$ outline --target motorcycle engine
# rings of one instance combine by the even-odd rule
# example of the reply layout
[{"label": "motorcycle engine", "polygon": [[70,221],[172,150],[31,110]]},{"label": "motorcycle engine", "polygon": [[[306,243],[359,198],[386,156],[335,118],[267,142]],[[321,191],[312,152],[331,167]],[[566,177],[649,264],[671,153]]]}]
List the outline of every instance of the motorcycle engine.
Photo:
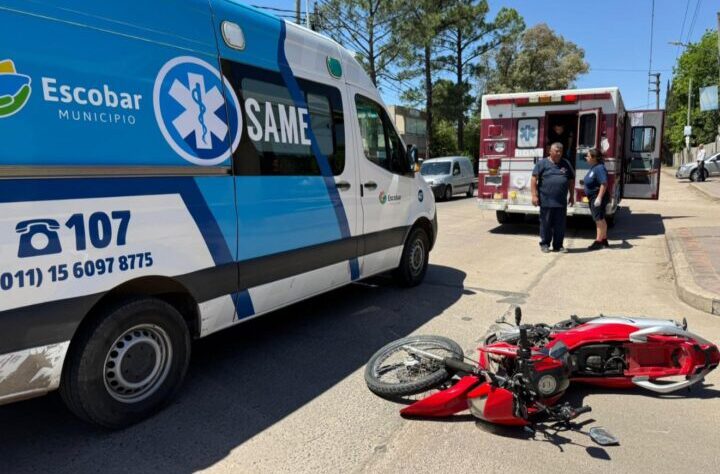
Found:
[{"label": "motorcycle engine", "polygon": [[621,376],[626,366],[624,351],[621,346],[606,344],[596,344],[582,347],[574,352],[577,372],[589,375],[598,375],[605,376],[616,375]]}]

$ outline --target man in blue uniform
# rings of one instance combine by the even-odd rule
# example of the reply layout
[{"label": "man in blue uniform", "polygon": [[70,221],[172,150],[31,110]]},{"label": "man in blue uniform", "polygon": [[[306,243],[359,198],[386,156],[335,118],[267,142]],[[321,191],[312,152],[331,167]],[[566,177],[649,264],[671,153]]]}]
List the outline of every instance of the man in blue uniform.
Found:
[{"label": "man in blue uniform", "polygon": [[532,202],[534,206],[540,206],[540,243],[541,251],[545,253],[550,252],[551,243],[554,251],[566,252],[563,243],[565,233],[567,209],[568,203],[572,206],[575,202],[574,189],[574,171],[571,164],[563,156],[563,145],[558,142],[551,144],[550,156],[538,162],[533,169],[531,181]]}]

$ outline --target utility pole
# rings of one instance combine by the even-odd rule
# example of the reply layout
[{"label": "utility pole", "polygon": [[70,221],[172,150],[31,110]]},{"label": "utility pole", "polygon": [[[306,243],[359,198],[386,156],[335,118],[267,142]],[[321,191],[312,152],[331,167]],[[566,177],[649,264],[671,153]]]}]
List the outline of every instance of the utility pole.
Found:
[{"label": "utility pole", "polygon": [[301,0],[295,0],[296,20],[296,22],[297,24],[301,24]]},{"label": "utility pole", "polygon": [[[687,126],[690,127],[690,121],[692,98],[692,76],[689,80],[688,93],[687,119]],[[687,155],[688,163],[691,159],[690,135],[686,135],[685,139],[686,143]]]},{"label": "utility pole", "polygon": [[661,73],[648,73],[651,78],[655,78],[654,80],[650,79],[649,85],[654,87],[649,87],[649,92],[654,92],[656,95],[656,109],[660,109],[660,79]]},{"label": "utility pole", "polygon": [[306,26],[309,30],[310,28],[310,17],[309,4],[309,0],[306,0],[305,3],[306,22]]}]

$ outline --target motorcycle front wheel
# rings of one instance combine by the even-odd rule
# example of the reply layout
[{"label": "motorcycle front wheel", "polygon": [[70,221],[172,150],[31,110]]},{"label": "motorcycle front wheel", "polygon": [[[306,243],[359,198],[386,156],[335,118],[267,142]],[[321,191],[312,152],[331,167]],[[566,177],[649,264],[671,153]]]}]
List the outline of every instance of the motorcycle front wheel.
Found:
[{"label": "motorcycle front wheel", "polygon": [[413,348],[445,358],[463,360],[463,352],[460,346],[450,339],[439,336],[411,336],[391,342],[379,350],[371,357],[366,366],[365,377],[368,388],[377,395],[386,398],[396,398],[421,393],[441,385],[450,379],[451,375],[442,360],[427,357],[412,351]]}]

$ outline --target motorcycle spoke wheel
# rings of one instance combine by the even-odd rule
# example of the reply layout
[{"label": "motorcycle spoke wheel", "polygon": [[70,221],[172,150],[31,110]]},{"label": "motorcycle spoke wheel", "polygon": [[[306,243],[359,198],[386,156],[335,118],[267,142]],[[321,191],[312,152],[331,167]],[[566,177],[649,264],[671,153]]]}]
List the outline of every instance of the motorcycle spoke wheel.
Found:
[{"label": "motorcycle spoke wheel", "polygon": [[442,361],[428,357],[412,352],[413,348],[436,355],[443,358],[449,357],[461,360],[463,352],[457,343],[449,339],[437,336],[414,336],[395,341],[387,345],[374,354],[366,366],[365,377],[367,385],[372,392],[380,396],[388,398],[402,397],[421,393],[444,384],[451,377]]}]

